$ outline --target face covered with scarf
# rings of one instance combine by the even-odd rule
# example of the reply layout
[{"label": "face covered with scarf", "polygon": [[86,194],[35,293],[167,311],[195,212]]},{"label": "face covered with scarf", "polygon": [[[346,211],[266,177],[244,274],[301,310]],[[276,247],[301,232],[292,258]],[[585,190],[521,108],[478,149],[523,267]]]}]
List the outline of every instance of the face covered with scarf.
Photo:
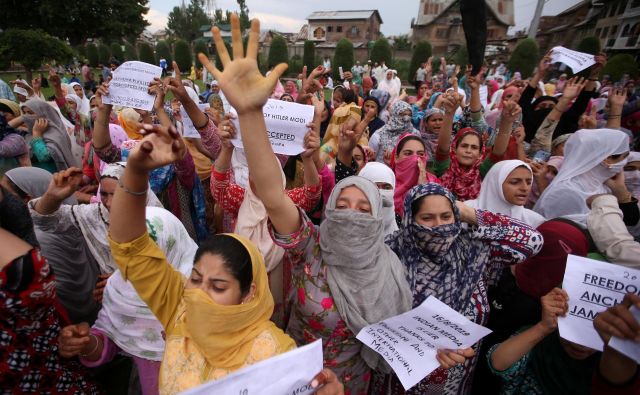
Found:
[{"label": "face covered with scarf", "polygon": [[630,192],[636,197],[640,197],[640,152],[634,152],[630,152],[627,163],[624,168],[624,172],[625,182]]},{"label": "face covered with scarf", "polygon": [[358,175],[376,184],[380,193],[382,200],[383,219],[385,235],[392,233],[398,229],[395,218],[394,201],[394,192],[396,185],[396,180],[394,172],[387,166],[378,162],[371,162],[366,164]]}]

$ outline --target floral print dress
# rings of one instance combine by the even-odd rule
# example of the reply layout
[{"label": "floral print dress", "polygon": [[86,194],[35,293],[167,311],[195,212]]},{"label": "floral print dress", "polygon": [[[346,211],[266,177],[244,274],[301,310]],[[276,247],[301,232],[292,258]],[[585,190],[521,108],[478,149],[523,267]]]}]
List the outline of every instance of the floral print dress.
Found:
[{"label": "floral print dress", "polygon": [[291,235],[278,235],[270,224],[270,231],[276,244],[287,250],[292,271],[291,313],[286,332],[301,346],[322,338],[323,344],[324,366],[333,370],[344,385],[345,395],[360,395],[367,394],[371,374],[368,366],[360,356],[363,345],[347,327],[334,304],[327,278],[327,267],[322,258],[319,228],[315,226],[305,214],[300,210],[302,222],[300,228]]}]

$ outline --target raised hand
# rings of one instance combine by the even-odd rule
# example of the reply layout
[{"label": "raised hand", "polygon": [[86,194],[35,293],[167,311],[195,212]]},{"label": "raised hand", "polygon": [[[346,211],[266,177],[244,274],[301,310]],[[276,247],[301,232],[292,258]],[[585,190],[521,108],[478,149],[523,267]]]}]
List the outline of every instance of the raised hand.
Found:
[{"label": "raised hand", "polygon": [[40,118],[35,121],[35,122],[32,129],[32,133],[33,137],[42,137],[43,135],[46,131],[48,127],[48,120],[45,118]]},{"label": "raised hand", "polygon": [[99,86],[98,87],[95,94],[96,98],[96,103],[99,110],[107,110],[110,112],[112,108],[112,105],[103,103],[102,97],[105,96],[109,96],[109,83],[105,82]]},{"label": "raised hand", "polygon": [[565,290],[559,288],[555,288],[541,298],[542,310],[542,317],[540,323],[541,327],[545,330],[545,333],[552,333],[557,329],[559,316],[564,316],[568,310],[568,303],[569,297]]},{"label": "raised hand", "polygon": [[303,141],[303,145],[306,149],[301,155],[302,158],[311,158],[315,152],[319,150],[320,146],[320,139],[319,134],[314,123],[307,124],[309,130],[305,136]]},{"label": "raised hand", "polygon": [[625,175],[623,170],[613,177],[605,181],[605,185],[611,189],[613,195],[617,198],[620,203],[626,203],[632,200],[632,195],[629,191],[626,185],[625,180]]},{"label": "raised hand", "polygon": [[582,77],[574,77],[569,79],[565,85],[563,92],[563,97],[568,100],[572,100],[576,98],[584,88],[587,84],[588,80]]},{"label": "raised hand", "polygon": [[[615,89],[610,91],[608,99],[609,104],[611,108],[621,109],[627,99],[627,92],[626,88],[622,89]],[[614,114],[609,115],[620,115],[620,112]]]},{"label": "raised hand", "polygon": [[597,78],[601,70],[603,69],[607,62],[607,55],[602,52],[597,55],[594,56],[594,60],[597,62],[592,66],[591,65],[590,73],[589,75],[591,79],[593,79]]},{"label": "raised hand", "polygon": [[215,67],[204,54],[199,54],[199,60],[216,79],[229,102],[236,110],[240,114],[256,111],[262,111],[262,108],[271,94],[277,82],[288,66],[284,63],[277,65],[267,77],[263,77],[258,68],[257,60],[260,25],[258,20],[252,20],[247,47],[247,52],[245,57],[240,28],[239,17],[235,13],[231,15],[233,59],[232,61],[223,41],[218,27],[212,27],[212,32],[218,55],[224,68],[222,72]]},{"label": "raised hand", "polygon": [[56,72],[52,67],[49,72],[49,77],[48,79],[51,84],[55,87],[60,87],[61,85],[61,80],[59,76],[58,76]]},{"label": "raised hand", "polygon": [[522,112],[522,108],[516,102],[511,100],[504,101],[504,106],[501,115],[503,121],[509,121],[513,122]]},{"label": "raised hand", "polygon": [[531,161],[529,164],[532,170],[533,176],[536,180],[543,179],[541,178],[546,178],[546,174],[550,171],[546,163]]},{"label": "raised hand", "polygon": [[127,162],[127,167],[143,172],[147,172],[174,162],[183,158],[186,153],[186,148],[184,142],[173,125],[169,128],[158,125],[153,125],[145,124],[139,132],[145,136],[141,141],[132,151]]},{"label": "raised hand", "polygon": [[640,296],[628,292],[621,303],[609,308],[603,312],[599,313],[596,317],[593,323],[594,327],[604,342],[607,344],[612,336],[636,341],[640,343],[640,324],[629,310],[632,305],[640,309]]},{"label": "raised hand", "polygon": [[339,132],[338,147],[339,151],[343,152],[347,152],[351,153],[356,146],[359,137],[355,131],[351,130],[347,130],[343,127],[341,127]]},{"label": "raised hand", "polygon": [[62,201],[71,196],[75,192],[77,191],[82,181],[83,171],[76,167],[72,167],[63,171],[53,174],[53,177],[49,184],[46,195],[52,197],[58,201]]},{"label": "raised hand", "polygon": [[60,332],[58,339],[58,350],[60,355],[65,358],[71,358],[81,354],[85,354],[91,351],[89,348],[92,342],[92,337],[90,334],[90,326],[84,322],[78,324],[66,326]]},{"label": "raised hand", "polygon": [[149,93],[156,96],[154,103],[154,108],[156,111],[164,109],[164,101],[167,89],[167,87],[161,79],[156,77],[149,85]]},{"label": "raised hand", "polygon": [[221,140],[222,147],[226,149],[233,150],[234,147],[231,141],[236,138],[237,132],[233,123],[231,120],[232,115],[228,113],[220,123],[218,127],[218,134]]},{"label": "raised hand", "polygon": [[548,51],[543,57],[540,61],[538,65],[537,73],[542,77],[546,73],[550,66],[551,58],[551,51]]},{"label": "raised hand", "polygon": [[181,73],[176,62],[172,62],[173,68],[175,72],[175,77],[169,77],[166,86],[167,91],[172,92],[175,97],[182,102],[187,100],[191,100],[188,93],[183,85],[181,77]]},{"label": "raised hand", "polygon": [[318,117],[318,120],[322,115],[322,114],[325,109],[325,105],[324,100],[325,97],[324,90],[322,89],[318,91],[319,98],[315,95],[311,95],[311,102],[314,107],[314,117]]},{"label": "raised hand", "polygon": [[444,107],[446,115],[453,115],[461,103],[461,96],[456,92],[448,92],[443,95],[440,95],[442,106]]}]

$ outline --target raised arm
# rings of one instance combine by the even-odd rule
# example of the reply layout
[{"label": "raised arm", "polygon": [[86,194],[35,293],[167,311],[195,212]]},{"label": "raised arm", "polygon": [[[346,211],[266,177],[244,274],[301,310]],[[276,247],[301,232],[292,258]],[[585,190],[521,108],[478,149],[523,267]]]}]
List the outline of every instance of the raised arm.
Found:
[{"label": "raised arm", "polygon": [[101,97],[109,95],[108,83],[104,83],[96,90],[96,102],[98,107],[92,138],[92,143],[95,150],[100,151],[109,147],[112,143],[110,137],[108,124],[113,105],[109,104],[104,104]]},{"label": "raised arm", "polygon": [[443,123],[438,138],[438,142],[437,155],[442,158],[448,157],[451,145],[451,139],[453,124],[453,120],[456,110],[459,106],[461,101],[460,95],[456,92],[449,92],[442,95],[438,98],[442,98],[442,103],[445,109],[445,113],[443,119]]},{"label": "raised arm", "polygon": [[154,110],[161,125],[165,127],[168,127],[172,125],[172,121],[166,112],[164,108],[164,101],[167,89],[166,85],[163,81],[158,78],[154,78],[154,80],[150,83],[149,88],[150,93],[156,96],[153,106]]},{"label": "raised arm", "polygon": [[621,120],[623,107],[627,97],[627,93],[626,89],[616,89],[611,91],[608,99],[609,107],[609,113],[607,119],[606,127],[613,129],[619,129],[621,126]]},{"label": "raised arm", "polygon": [[498,133],[493,146],[492,154],[497,157],[501,157],[506,152],[513,129],[513,125],[515,121],[521,113],[522,111],[521,107],[514,101],[505,101],[504,107],[501,113],[501,121],[499,126]]},{"label": "raised arm", "polygon": [[262,109],[287,65],[279,64],[266,78],[261,75],[256,61],[258,52],[259,24],[257,20],[252,20],[246,55],[245,57],[238,16],[234,14],[231,17],[233,53],[235,59],[231,60],[217,27],[211,28],[219,58],[224,68],[222,72],[217,69],[204,54],[199,54],[200,61],[218,81],[228,101],[237,111],[250,173],[256,188],[256,193],[263,203],[276,231],[281,234],[290,234],[299,229],[301,222],[300,214],[294,203],[285,195],[281,180],[279,165],[276,160],[270,160],[274,155],[268,139]]},{"label": "raised arm", "polygon": [[208,118],[206,114],[198,108],[197,104],[189,96],[182,82],[180,71],[176,62],[174,60],[173,65],[173,70],[175,70],[175,77],[169,78],[166,86],[168,91],[172,92],[174,96],[178,99],[184,108],[197,130],[201,129],[207,126]]}]

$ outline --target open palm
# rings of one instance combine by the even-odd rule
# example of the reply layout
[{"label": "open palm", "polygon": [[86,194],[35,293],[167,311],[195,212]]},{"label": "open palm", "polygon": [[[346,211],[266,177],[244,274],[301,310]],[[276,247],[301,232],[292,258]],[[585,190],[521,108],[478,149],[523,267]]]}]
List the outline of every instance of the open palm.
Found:
[{"label": "open palm", "polygon": [[199,53],[199,60],[216,79],[230,104],[234,107],[239,114],[255,110],[261,110],[272,92],[279,78],[288,66],[280,63],[266,78],[260,73],[257,62],[258,42],[260,27],[258,20],[252,20],[247,48],[246,57],[244,51],[241,34],[239,17],[234,13],[231,17],[233,57],[232,61],[220,35],[220,31],[216,26],[211,29],[218,55],[223,66],[223,71],[218,70],[203,53]]},{"label": "open palm", "polygon": [[186,153],[186,148],[182,139],[173,126],[168,128],[158,125],[145,125],[141,131],[145,136],[137,146],[132,151],[127,162],[128,166],[132,166],[140,170],[149,171],[167,165],[183,158]]}]

